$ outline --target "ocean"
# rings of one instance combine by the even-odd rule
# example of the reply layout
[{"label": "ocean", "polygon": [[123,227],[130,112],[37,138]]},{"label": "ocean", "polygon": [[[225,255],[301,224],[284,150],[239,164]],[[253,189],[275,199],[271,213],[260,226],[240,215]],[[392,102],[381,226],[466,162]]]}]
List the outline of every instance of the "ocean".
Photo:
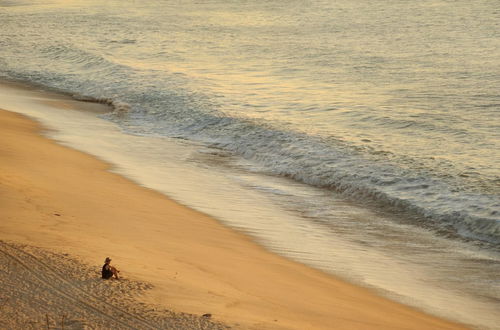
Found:
[{"label": "ocean", "polygon": [[73,118],[37,114],[52,119],[63,141],[115,164],[116,171],[241,230],[272,251],[377,291],[384,295],[432,313],[483,328],[498,328],[500,303],[500,11],[497,1],[427,0],[412,2],[401,0],[234,1],[224,0],[190,1],[82,1],[0,0],[0,77],[68,93],[78,99],[111,104],[113,113]]}]

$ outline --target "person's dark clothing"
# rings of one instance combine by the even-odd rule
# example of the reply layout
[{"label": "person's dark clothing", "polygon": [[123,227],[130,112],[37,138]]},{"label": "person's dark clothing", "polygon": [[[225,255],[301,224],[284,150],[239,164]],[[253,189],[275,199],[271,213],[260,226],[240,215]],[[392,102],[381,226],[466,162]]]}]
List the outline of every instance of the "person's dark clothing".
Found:
[{"label": "person's dark clothing", "polygon": [[112,277],[113,275],[112,271],[111,270],[111,266],[107,265],[109,264],[104,264],[102,268],[102,278],[104,279],[108,279]]}]

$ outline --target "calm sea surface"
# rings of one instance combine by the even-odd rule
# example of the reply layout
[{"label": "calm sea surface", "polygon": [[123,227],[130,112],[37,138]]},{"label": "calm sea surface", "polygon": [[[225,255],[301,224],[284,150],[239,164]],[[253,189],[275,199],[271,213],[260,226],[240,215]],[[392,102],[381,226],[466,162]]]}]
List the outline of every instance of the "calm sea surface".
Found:
[{"label": "calm sea surface", "polygon": [[[500,126],[500,7],[498,1],[393,0],[263,1],[12,1],[0,0],[0,77],[40,85],[113,104],[115,111],[102,117],[122,129],[102,148],[97,146],[114,129],[82,119],[70,125],[95,125],[85,133],[96,140],[83,148],[121,166],[124,174],[251,234],[269,249],[358,283],[378,289],[382,293],[431,312],[484,328],[496,328],[500,322]],[[60,130],[69,130],[70,123],[59,120]],[[169,177],[174,169],[180,175]]]}]

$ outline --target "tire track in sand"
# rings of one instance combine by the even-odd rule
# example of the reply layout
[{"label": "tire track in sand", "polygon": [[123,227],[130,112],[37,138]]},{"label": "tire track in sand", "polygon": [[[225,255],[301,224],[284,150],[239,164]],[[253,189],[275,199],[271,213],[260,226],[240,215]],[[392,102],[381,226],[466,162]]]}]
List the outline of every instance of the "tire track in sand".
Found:
[{"label": "tire track in sand", "polygon": [[[8,265],[3,265],[5,269],[1,269],[0,276],[6,276],[12,283],[5,283],[5,287],[16,291],[15,297],[8,298],[20,301],[19,306],[24,306],[28,300],[31,308],[38,309],[49,309],[65,310],[61,313],[73,314],[85,319],[87,323],[93,324],[98,327],[116,327],[122,329],[227,329],[226,326],[192,315],[180,313],[179,314],[171,313],[165,317],[155,312],[151,313],[151,309],[145,309],[143,305],[137,305],[132,308],[126,304],[118,306],[99,294],[101,288],[113,290],[112,286],[107,285],[104,281],[91,277],[87,281],[91,281],[93,286],[90,290],[82,285],[82,281],[71,277],[67,278],[67,274],[61,273],[61,269],[52,266],[53,262],[42,254],[37,256],[41,251],[28,252],[29,248],[0,241],[0,254],[8,261]],[[135,289],[128,284],[120,283],[112,283],[119,286],[124,285],[129,285],[126,290]],[[44,295],[44,300],[33,299],[30,294],[35,296]]]}]

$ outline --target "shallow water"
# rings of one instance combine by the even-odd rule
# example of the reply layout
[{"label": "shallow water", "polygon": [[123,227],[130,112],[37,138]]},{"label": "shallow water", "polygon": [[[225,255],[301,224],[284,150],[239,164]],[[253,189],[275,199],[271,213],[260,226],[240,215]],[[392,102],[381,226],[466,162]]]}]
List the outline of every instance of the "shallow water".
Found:
[{"label": "shallow water", "polygon": [[[270,249],[313,266],[375,288],[401,300],[439,314],[486,327],[494,327],[500,297],[498,280],[500,239],[499,152],[500,59],[499,12],[494,1],[431,1],[305,1],[202,2],[151,1],[146,3],[79,1],[0,1],[0,77],[30,82],[113,103],[117,111],[104,117],[128,134],[120,134],[109,122],[70,117],[52,122],[73,145],[117,164],[125,175],[250,233]],[[96,138],[96,131],[109,142]],[[102,128],[89,131],[87,125]]]},{"label": "shallow water", "polygon": [[61,2],[25,1],[19,6],[3,1],[0,55],[2,76],[31,81],[77,93],[114,100],[128,116],[110,118],[133,133],[177,136],[211,143],[261,165],[268,171],[312,185],[333,189],[361,200],[368,199],[410,211],[427,219],[428,224],[455,234],[498,244],[500,240],[499,193],[499,64],[498,11],[492,1],[479,1],[472,9],[467,2],[425,1],[414,3],[395,0],[389,2],[357,1],[322,1],[282,3],[278,1],[182,3],[161,1],[123,5],[119,2]]}]

